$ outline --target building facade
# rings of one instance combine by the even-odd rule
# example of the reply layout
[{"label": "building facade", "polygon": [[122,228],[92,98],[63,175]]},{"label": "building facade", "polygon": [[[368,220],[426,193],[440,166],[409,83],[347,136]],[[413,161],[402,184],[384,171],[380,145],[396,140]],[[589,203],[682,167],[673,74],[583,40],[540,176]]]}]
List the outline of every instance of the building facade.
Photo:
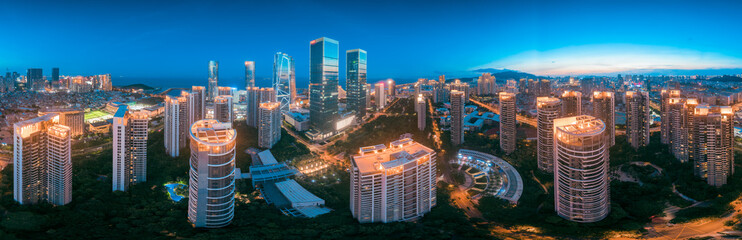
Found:
[{"label": "building facade", "polygon": [[637,149],[640,147],[649,145],[650,141],[650,109],[649,105],[650,99],[648,93],[644,91],[627,91],[625,94],[626,118],[626,133],[628,142],[633,148]]},{"label": "building facade", "polygon": [[709,185],[713,186],[720,187],[726,184],[728,179],[734,172],[734,113],[731,107],[727,106],[710,106],[706,104],[696,106],[692,115],[694,123],[692,130],[694,142],[689,148],[694,149],[694,167],[696,175],[706,180]]},{"label": "building facade", "polygon": [[516,101],[516,93],[500,92],[499,95],[499,100],[500,122],[499,126],[500,130],[500,147],[507,155],[515,151],[517,142],[516,135],[516,118],[517,114]]},{"label": "building facade", "polygon": [[285,53],[277,52],[274,57],[273,74],[273,82],[272,86],[276,93],[276,99],[281,105],[281,112],[288,112],[290,109],[290,105],[296,97],[295,80],[294,61],[292,57]]},{"label": "building facade", "polygon": [[254,87],[255,87],[255,62],[253,61],[246,61],[244,62],[245,66],[245,88]]},{"label": "building facade", "polygon": [[355,112],[357,117],[362,118],[366,113],[366,99],[367,55],[366,51],[361,49],[346,50],[346,74],[347,78],[346,82],[347,96],[347,109]]},{"label": "building facade", "polygon": [[381,82],[375,84],[375,101],[377,110],[383,110],[386,105],[386,100],[387,100],[385,87],[383,82]]},{"label": "building facade", "polygon": [[426,126],[426,118],[427,108],[426,101],[425,97],[421,94],[417,96],[415,104],[415,108],[417,116],[417,124],[418,128],[420,131],[424,131]]},{"label": "building facade", "polygon": [[390,143],[389,149],[382,144],[361,148],[358,155],[353,156],[351,160],[351,186],[350,207],[353,217],[360,223],[408,221],[418,219],[431,210],[437,204],[436,193],[436,158],[435,151],[407,138]]},{"label": "building facade", "polygon": [[146,114],[134,111],[129,111],[128,106],[124,105],[119,107],[118,111],[113,116],[113,131],[112,191],[127,191],[130,185],[146,181],[147,177],[147,151],[148,129],[149,118]]},{"label": "building facade", "polygon": [[324,37],[310,41],[310,84],[309,88],[310,102],[310,127],[323,134],[335,131],[335,124],[338,114],[338,79],[339,57],[339,45],[338,41]]},{"label": "building facade", "polygon": [[565,117],[578,116],[582,114],[582,93],[577,91],[566,91],[561,95],[562,105],[562,116]]},{"label": "building facade", "polygon": [[478,78],[477,83],[477,94],[480,95],[492,95],[496,93],[497,93],[497,87],[495,81],[496,81],[495,76],[493,76],[489,73],[484,73]]},{"label": "building facade", "polygon": [[226,122],[230,123],[234,121],[233,112],[233,100],[232,96],[224,95],[219,95],[214,100],[214,119],[215,119],[221,122]]},{"label": "building facade", "polygon": [[189,94],[190,100],[189,98],[188,103],[189,125],[199,120],[204,119],[205,115],[206,92],[204,86],[192,86],[190,96]]},{"label": "building facade", "polygon": [[615,95],[613,92],[603,91],[595,91],[592,96],[593,112],[593,116],[598,118],[603,121],[606,127],[606,136],[609,140],[609,147],[615,145]]},{"label": "building facade", "polygon": [[212,101],[216,96],[220,95],[218,93],[218,71],[219,65],[218,61],[212,61],[209,61],[208,70],[208,79],[207,100]]},{"label": "building facade", "polygon": [[555,136],[554,145],[555,152],[554,183],[555,209],[558,215],[568,220],[583,223],[597,222],[605,218],[610,213],[609,168],[609,142],[607,142],[605,125],[600,119],[590,116],[582,115],[573,117],[559,118],[554,121],[554,132]]},{"label": "building facade", "polygon": [[278,102],[265,102],[260,104],[259,114],[260,116],[258,131],[258,143],[259,147],[264,148],[270,148],[274,145],[280,140],[281,136],[281,111],[280,106],[282,105]]},{"label": "building facade", "polygon": [[84,121],[84,113],[82,109],[67,109],[57,108],[55,109],[51,109],[39,110],[38,116],[43,116],[50,113],[55,113],[59,115],[59,124],[69,127],[71,131],[71,136],[75,137],[83,135],[85,126]]},{"label": "building facade", "polygon": [[277,101],[275,90],[272,88],[264,88],[252,87],[247,89],[246,94],[246,122],[248,126],[259,127],[259,108],[261,103],[266,102],[273,102]]},{"label": "building facade", "polygon": [[188,139],[187,134],[190,121],[188,109],[190,94],[186,92],[182,92],[181,96],[177,97],[173,97],[167,96],[165,99],[165,105],[164,120],[165,118],[164,133],[165,137],[164,141],[166,150],[170,156],[175,157],[179,156],[180,149],[187,146],[186,144]]},{"label": "building facade", "polygon": [[236,132],[232,127],[231,123],[222,123],[213,119],[206,119],[195,122],[190,128],[190,149],[191,147],[188,219],[195,228],[220,228],[230,224],[234,216],[235,166],[235,146]]},{"label": "building facade", "polygon": [[661,121],[661,143],[666,144],[670,144],[670,130],[669,115],[669,111],[668,107],[670,98],[680,98],[680,90],[673,90],[663,89],[661,92],[660,102],[661,101],[660,107]]},{"label": "building facade", "polygon": [[450,129],[451,135],[451,143],[454,147],[464,143],[464,128],[465,104],[465,93],[461,91],[452,90],[450,95],[451,105],[451,111],[450,109],[451,119]]},{"label": "building facade", "polygon": [[537,100],[537,150],[538,168],[543,171],[551,173],[554,171],[553,163],[554,161],[554,133],[553,128],[554,120],[561,116],[562,102],[560,99],[551,97],[538,97]]}]

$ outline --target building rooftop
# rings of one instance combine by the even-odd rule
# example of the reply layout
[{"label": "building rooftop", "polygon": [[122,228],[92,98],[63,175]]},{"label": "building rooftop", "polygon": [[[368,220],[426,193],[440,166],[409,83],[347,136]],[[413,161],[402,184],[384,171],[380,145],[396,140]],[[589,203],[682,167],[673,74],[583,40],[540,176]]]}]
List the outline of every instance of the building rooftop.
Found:
[{"label": "building rooftop", "polygon": [[236,138],[236,132],[232,127],[231,123],[223,123],[213,119],[207,119],[203,120],[200,120],[194,123],[191,127],[191,134],[193,138],[200,142],[204,144],[221,144],[229,142]]},{"label": "building rooftop", "polygon": [[128,110],[128,106],[126,105],[120,105],[114,115],[114,117],[119,118],[125,117],[126,113]]},{"label": "building rooftop", "polygon": [[586,115],[577,116],[564,118],[559,118],[554,120],[554,127],[564,133],[575,135],[588,136],[598,134],[605,130],[605,124],[601,120],[591,116]]},{"label": "building rooftop", "polygon": [[261,163],[258,165],[264,165],[277,164],[278,162],[269,150],[265,150],[263,151],[258,153],[259,159],[255,159]]},{"label": "building rooftop", "polygon": [[371,173],[380,171],[386,168],[390,168],[401,165],[408,162],[416,159],[420,157],[434,152],[433,150],[419,143],[413,141],[409,138],[405,138],[391,143],[389,148],[382,144],[360,148],[359,154],[352,157],[353,160],[361,173]]},{"label": "building rooftop", "polygon": [[289,179],[284,181],[275,183],[276,186],[281,193],[291,204],[312,203],[324,204],[324,200],[320,198],[308,191],[300,185],[293,179]]}]

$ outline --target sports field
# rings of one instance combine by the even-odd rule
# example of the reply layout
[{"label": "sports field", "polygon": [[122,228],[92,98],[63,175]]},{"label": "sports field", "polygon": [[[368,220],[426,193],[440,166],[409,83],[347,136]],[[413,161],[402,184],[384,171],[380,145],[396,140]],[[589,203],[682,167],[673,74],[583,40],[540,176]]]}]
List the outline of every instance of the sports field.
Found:
[{"label": "sports field", "polygon": [[87,122],[91,122],[105,120],[109,118],[110,118],[111,115],[103,111],[97,110],[96,111],[92,111],[84,114],[84,120]]}]

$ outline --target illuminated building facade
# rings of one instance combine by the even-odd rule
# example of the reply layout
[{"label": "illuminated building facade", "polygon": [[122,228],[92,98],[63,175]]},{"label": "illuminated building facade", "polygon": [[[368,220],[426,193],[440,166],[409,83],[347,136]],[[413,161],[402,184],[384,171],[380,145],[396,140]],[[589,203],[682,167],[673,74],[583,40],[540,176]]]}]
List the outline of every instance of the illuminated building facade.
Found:
[{"label": "illuminated building facade", "polygon": [[274,145],[280,140],[281,136],[281,111],[280,106],[282,105],[278,102],[265,102],[260,104],[259,113],[258,142],[259,147],[264,148],[270,148]]},{"label": "illuminated building facade", "polygon": [[273,88],[276,93],[276,99],[281,105],[281,112],[288,112],[290,109],[290,105],[296,97],[295,80],[294,61],[292,57],[285,53],[277,52],[274,57],[273,74]]},{"label": "illuminated building facade", "polygon": [[233,107],[233,100],[232,96],[224,95],[219,95],[214,100],[214,119],[215,119],[221,122],[226,122],[230,123],[234,121],[232,105]]},{"label": "illuminated building facade", "polygon": [[451,123],[450,127],[451,137],[451,143],[454,147],[464,143],[464,128],[465,102],[465,93],[461,91],[452,90],[450,95],[451,105],[450,113],[451,115]]},{"label": "illuminated building facade", "polygon": [[253,61],[246,61],[244,62],[245,66],[245,88],[254,87],[255,87],[255,62]]},{"label": "illuminated building facade", "polygon": [[214,60],[210,61],[209,60],[208,71],[208,83],[207,96],[207,100],[212,101],[216,96],[220,95],[218,93],[218,77],[219,79],[218,72],[219,65],[218,61],[212,61]]},{"label": "illuminated building facade", "polygon": [[582,101],[581,103],[582,96],[582,92],[572,91],[566,91],[561,95],[562,105],[562,116],[565,117],[577,116],[582,114]]},{"label": "illuminated building facade", "polygon": [[734,172],[734,113],[731,107],[727,106],[711,106],[705,104],[695,107],[692,117],[695,125],[690,129],[693,133],[693,144],[689,147],[694,149],[694,171],[696,175],[706,180],[709,185],[713,186],[720,187],[726,184],[728,179]]},{"label": "illuminated building facade", "polygon": [[377,110],[383,110],[386,105],[386,93],[383,81],[375,84],[375,101]]},{"label": "illuminated building facade", "polygon": [[606,135],[610,144],[609,147],[615,145],[615,96],[613,92],[601,91],[595,91],[592,98],[593,104],[593,116],[598,118],[603,121],[606,127]]},{"label": "illuminated building facade", "polygon": [[199,120],[204,119],[205,115],[205,105],[206,99],[205,101],[206,94],[204,86],[192,86],[191,92],[189,96],[190,98],[188,101],[189,125]]},{"label": "illuminated building facade", "polygon": [[310,84],[309,88],[310,94],[310,127],[322,134],[335,131],[335,124],[338,114],[338,81],[339,59],[339,45],[338,41],[324,37],[310,41]]},{"label": "illuminated building facade", "polygon": [[165,99],[165,109],[164,116],[165,120],[164,131],[165,138],[164,141],[166,150],[170,156],[175,157],[179,156],[180,149],[187,146],[186,144],[188,139],[187,134],[190,121],[190,117],[188,111],[190,94],[186,92],[182,92],[180,97],[173,97],[167,96]]},{"label": "illuminated building facade", "polygon": [[347,109],[355,112],[357,117],[362,118],[366,113],[367,103],[366,95],[367,89],[366,90],[367,64],[367,54],[365,50],[360,49],[346,50],[346,66],[347,70],[346,74],[347,78],[346,84],[347,94]]},{"label": "illuminated building facade", "polygon": [[127,191],[130,185],[146,181],[147,177],[147,151],[148,129],[149,118],[147,114],[128,110],[128,106],[124,105],[119,107],[117,112],[113,115],[113,134],[112,191]]},{"label": "illuminated building facade", "polygon": [[251,87],[247,88],[246,95],[246,100],[247,104],[246,122],[248,126],[259,127],[259,112],[260,104],[264,102],[273,102],[277,101],[276,96],[275,90],[272,88],[265,88]]},{"label": "illuminated building facade", "polygon": [[516,93],[500,92],[499,95],[499,100],[500,122],[499,126],[500,130],[500,147],[507,155],[515,151],[517,139],[516,138],[516,118],[517,114],[516,103]]},{"label": "illuminated building facade", "polygon": [[673,90],[663,89],[661,92],[660,102],[661,101],[660,107],[661,121],[662,121],[661,126],[661,143],[666,144],[670,144],[670,130],[669,115],[669,111],[668,107],[670,98],[680,98],[680,90]]},{"label": "illuminated building facade", "polygon": [[650,99],[647,91],[627,91],[625,94],[626,118],[626,131],[627,139],[631,146],[636,149],[640,147],[649,145],[650,141],[650,109],[649,105]]},{"label": "illuminated building facade", "polygon": [[81,136],[84,132],[85,125],[84,122],[84,113],[82,109],[71,109],[53,108],[49,109],[39,110],[38,116],[43,116],[50,113],[55,113],[59,115],[59,124],[69,127],[71,131],[71,136],[74,137]]},{"label": "illuminated building facade", "polygon": [[537,100],[537,150],[538,168],[543,171],[550,172],[550,173],[554,171],[553,163],[554,161],[554,139],[553,124],[555,119],[561,116],[562,103],[560,99],[551,97],[538,97]]},{"label": "illuminated building facade", "polygon": [[421,94],[419,94],[416,99],[415,106],[415,108],[417,116],[417,123],[418,129],[423,132],[426,126],[426,119],[427,107],[425,97]]}]

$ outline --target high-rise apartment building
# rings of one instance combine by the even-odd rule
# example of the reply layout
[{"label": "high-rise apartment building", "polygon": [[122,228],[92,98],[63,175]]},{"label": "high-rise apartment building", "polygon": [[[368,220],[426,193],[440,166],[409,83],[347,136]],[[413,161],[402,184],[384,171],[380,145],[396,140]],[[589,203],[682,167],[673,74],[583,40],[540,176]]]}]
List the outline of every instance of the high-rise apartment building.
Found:
[{"label": "high-rise apartment building", "polygon": [[667,123],[669,130],[669,139],[670,151],[679,161],[684,162],[688,161],[687,136],[687,131],[685,128],[685,120],[686,108],[684,99],[680,98],[668,98],[666,109],[667,111],[667,121],[663,120],[663,124]]},{"label": "high-rise apartment building", "polygon": [[387,79],[386,84],[387,92],[387,96],[391,97],[391,99],[394,99],[396,96],[396,84],[394,80],[392,79]]},{"label": "high-rise apartment building", "polygon": [[281,112],[285,113],[290,111],[290,105],[296,97],[295,80],[294,61],[292,57],[285,53],[277,52],[274,57],[273,76],[273,88],[277,95],[277,100],[281,105]]},{"label": "high-rise apartment building", "polygon": [[595,91],[592,98],[593,116],[603,121],[606,127],[606,136],[609,140],[609,147],[615,145],[615,95],[613,92],[603,91]]},{"label": "high-rise apartment building", "polygon": [[232,96],[233,94],[233,89],[229,87],[224,87],[221,86],[217,87],[217,95],[213,97],[215,98],[218,96]]},{"label": "high-rise apartment building", "polygon": [[51,113],[32,119],[18,122],[13,125],[14,131],[13,142],[14,146],[13,153],[13,194],[14,200],[21,204],[34,204],[45,201],[55,205],[64,205],[72,201],[72,173],[70,128],[59,124],[59,114]]},{"label": "high-rise apartment building", "polygon": [[469,84],[461,82],[459,79],[455,79],[453,83],[450,83],[448,87],[451,89],[449,90],[455,90],[460,91],[465,93],[465,101],[469,101],[468,100],[470,96],[470,91]]},{"label": "high-rise apartment building", "polygon": [[84,113],[82,109],[68,108],[49,108],[47,109],[39,110],[38,115],[39,117],[47,114],[54,113],[59,115],[59,124],[69,127],[71,131],[71,137],[81,136],[84,132],[85,123],[84,122]]},{"label": "high-rise apartment building", "polygon": [[696,175],[706,180],[709,185],[719,187],[725,185],[728,179],[734,172],[734,113],[731,107],[727,106],[711,106],[705,104],[696,106],[692,114],[694,123],[692,130],[694,143],[689,148],[695,149],[694,164],[694,168]]},{"label": "high-rise apartment building", "polygon": [[435,151],[408,138],[392,142],[388,148],[382,144],[360,148],[359,154],[352,157],[351,162],[351,186],[350,207],[353,217],[361,223],[408,221],[418,219],[431,210],[437,204],[436,193],[436,176]]},{"label": "high-rise apartment building", "polygon": [[205,111],[206,95],[205,88],[202,86],[192,86],[191,92],[189,96],[188,103],[189,125],[199,120],[204,119],[205,115]]},{"label": "high-rise apartment building", "polygon": [[273,102],[277,101],[275,90],[272,88],[264,88],[252,87],[247,89],[246,94],[247,107],[246,120],[247,125],[254,127],[259,127],[259,108],[261,103],[266,102]]},{"label": "high-rise apartment building", "polygon": [[450,94],[451,106],[450,112],[451,116],[450,133],[451,131],[451,143],[454,147],[460,145],[464,143],[464,129],[465,101],[466,103],[465,94],[463,91],[452,90]]},{"label": "high-rise apartment building", "polygon": [[372,91],[372,87],[371,84],[367,84],[369,83],[365,84],[365,89],[366,99],[365,97],[366,105],[366,109],[370,109],[373,107],[372,102],[371,100],[373,99],[371,95]]},{"label": "high-rise apartment building", "polygon": [[235,156],[236,132],[232,127],[232,123],[222,123],[213,119],[205,119],[195,122],[190,128],[190,149],[191,147],[188,217],[193,226],[199,228],[217,228],[229,225],[234,217],[235,169]]},{"label": "high-rise apartment building", "polygon": [[233,100],[232,96],[226,95],[219,95],[214,100],[214,119],[218,120],[218,121],[226,123],[230,123],[234,121],[233,112]]},{"label": "high-rise apartment building", "polygon": [[360,49],[346,50],[346,75],[347,105],[347,110],[355,111],[357,118],[362,118],[366,113],[366,96],[367,88],[366,90],[367,64],[367,54],[365,50]]},{"label": "high-rise apartment building", "polygon": [[687,147],[686,154],[688,161],[692,163],[697,163],[694,159],[697,155],[697,149],[695,143],[695,136],[696,132],[694,131],[695,127],[695,120],[694,115],[696,107],[699,105],[698,99],[694,98],[686,98],[684,103],[685,107],[683,114],[684,115],[683,128],[684,131],[683,140]]},{"label": "high-rise apartment building", "polygon": [[310,42],[310,105],[310,127],[320,133],[325,133],[334,132],[338,113],[338,80],[339,58],[339,45],[338,41],[324,37]]},{"label": "high-rise apartment building", "polygon": [[255,62],[253,61],[246,61],[244,62],[245,66],[245,88],[251,87],[255,87]]},{"label": "high-rise apartment building", "polygon": [[554,121],[554,144],[555,152],[554,183],[555,209],[558,215],[570,221],[585,223],[596,222],[605,218],[610,213],[609,171],[609,144],[606,137],[605,124],[599,119],[591,116],[583,115],[573,117],[559,118]]},{"label": "high-rise apartment building", "polygon": [[179,156],[180,149],[187,146],[186,144],[188,139],[188,129],[190,121],[190,116],[188,111],[190,94],[182,91],[181,96],[177,97],[166,96],[165,101],[165,107],[164,116],[165,119],[164,132],[165,137],[164,141],[166,150],[170,156],[175,157]]},{"label": "high-rise apartment building", "polygon": [[554,161],[554,133],[553,129],[554,120],[561,116],[562,102],[560,99],[552,97],[538,97],[537,100],[537,151],[538,165],[539,169],[550,173],[554,171],[553,163]]},{"label": "high-rise apartment building", "polygon": [[578,116],[582,114],[582,103],[581,101],[582,97],[582,93],[577,91],[566,91],[561,95],[562,105],[562,117]]},{"label": "high-rise apartment building", "polygon": [[208,79],[207,100],[212,101],[216,96],[220,95],[218,93],[218,71],[219,65],[218,61],[212,61],[209,61],[208,70]]},{"label": "high-rise apartment building", "polygon": [[661,96],[660,100],[661,102],[660,106],[661,110],[660,109],[661,119],[661,143],[666,144],[670,144],[670,124],[668,123],[669,119],[668,110],[669,98],[680,98],[680,90],[672,90],[662,89],[661,92]]},{"label": "high-rise apartment building", "polygon": [[423,132],[426,126],[426,119],[427,107],[425,97],[421,94],[419,94],[416,99],[415,106],[415,108],[417,116],[417,123],[418,129]]},{"label": "high-rise apartment building", "polygon": [[383,110],[386,105],[386,98],[387,100],[386,93],[386,92],[383,81],[375,84],[375,98],[376,108],[379,110]]},{"label": "high-rise apartment building", "polygon": [[112,91],[112,82],[111,75],[109,74],[103,74],[95,76],[96,83],[94,87],[96,89],[103,91]]},{"label": "high-rise apartment building", "polygon": [[492,95],[496,93],[497,92],[497,88],[495,82],[496,81],[495,76],[493,76],[489,73],[484,73],[478,78],[477,83],[477,94],[480,95]]},{"label": "high-rise apartment building", "polygon": [[281,111],[279,102],[264,102],[260,103],[259,112],[258,142],[259,147],[264,148],[270,148],[274,145],[280,140],[281,136]]},{"label": "high-rise apartment building", "polygon": [[499,125],[500,131],[500,147],[507,155],[515,151],[517,139],[516,138],[516,118],[517,114],[516,103],[516,93],[500,92],[499,95],[499,101],[500,121]]},{"label": "high-rise apartment building", "polygon": [[625,94],[626,118],[626,133],[628,142],[633,148],[637,149],[642,146],[647,146],[650,142],[650,106],[649,108],[650,99],[648,93],[644,91],[627,91]]},{"label": "high-rise apartment building", "polygon": [[112,130],[113,134],[112,191],[127,191],[130,185],[146,181],[147,177],[147,151],[148,129],[149,118],[147,114],[128,110],[128,106],[124,105],[119,107],[113,117],[113,126]]}]

